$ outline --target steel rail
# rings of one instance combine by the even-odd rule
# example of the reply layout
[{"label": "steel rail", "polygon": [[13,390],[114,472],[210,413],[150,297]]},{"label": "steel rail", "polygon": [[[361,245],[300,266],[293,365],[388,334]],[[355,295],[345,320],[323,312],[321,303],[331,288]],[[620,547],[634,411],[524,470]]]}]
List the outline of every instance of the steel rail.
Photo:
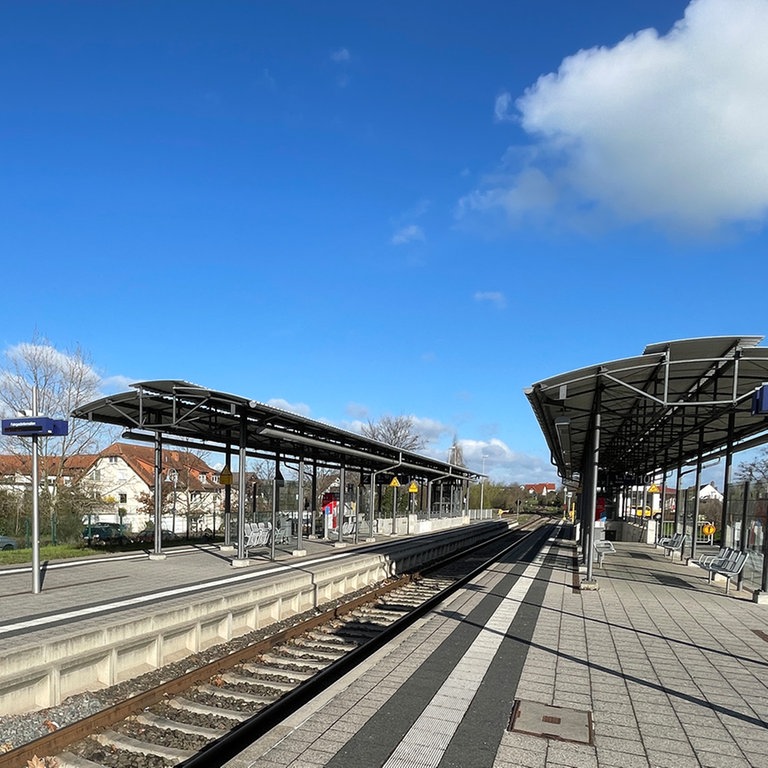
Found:
[{"label": "steel rail", "polygon": [[[57,754],[76,742],[110,727],[132,715],[156,704],[167,697],[176,695],[229,669],[254,658],[279,645],[348,613],[435,570],[469,555],[476,550],[522,529],[516,527],[428,565],[419,571],[403,575],[360,596],[278,632],[253,644],[215,660],[76,722],[45,735],[0,755],[0,768],[17,768],[34,759]],[[308,700],[314,695],[307,697],[308,691],[318,689],[310,684],[315,678],[322,676],[322,686],[328,685],[331,679],[330,670],[336,675],[349,655],[357,659],[349,668],[359,663],[384,643],[377,637],[336,662],[233,729],[237,733],[229,743],[230,733],[213,742],[194,756],[180,765],[213,767],[222,765],[229,757],[221,757],[221,762],[214,762],[219,754],[228,754],[234,744],[240,743],[248,729],[242,728],[254,722],[262,729],[267,721],[275,724],[297,708],[300,696]],[[493,559],[524,542],[541,527],[540,523],[521,539],[495,555]],[[431,606],[443,599],[459,586],[451,586],[426,602]],[[407,627],[402,622],[409,617],[410,613],[383,631],[389,639],[392,626]],[[290,700],[293,709],[288,710],[287,705],[277,706],[284,698]],[[357,655],[372,643],[377,644],[366,655]],[[485,564],[473,570],[469,578],[484,568]],[[205,758],[199,763],[194,761],[205,752]],[[232,755],[243,750],[241,745]],[[466,576],[458,581],[465,583]],[[249,743],[258,737],[250,737]],[[258,719],[264,713],[263,721]]]},{"label": "steel rail", "polygon": [[[529,549],[540,548],[544,534],[548,534],[550,526],[539,526],[481,564],[446,588],[427,600],[405,616],[395,621],[374,638],[331,664],[277,700],[235,727],[223,736],[211,742],[194,755],[178,764],[177,768],[219,768],[239,754],[248,746],[280,723],[382,647],[453,593],[457,591],[508,552],[527,544]],[[531,540],[537,534],[543,534]]]}]

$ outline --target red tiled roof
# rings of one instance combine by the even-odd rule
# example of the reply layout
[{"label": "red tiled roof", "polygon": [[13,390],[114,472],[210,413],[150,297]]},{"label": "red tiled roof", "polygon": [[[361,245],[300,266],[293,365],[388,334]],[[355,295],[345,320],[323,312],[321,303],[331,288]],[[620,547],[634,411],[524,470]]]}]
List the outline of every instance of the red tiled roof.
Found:
[{"label": "red tiled roof", "polygon": [[[31,477],[32,456],[28,455],[5,454],[0,456],[0,476],[17,475]],[[83,474],[93,461],[95,457],[90,455],[81,454],[64,458],[61,475],[70,477]],[[61,466],[61,458],[57,456],[41,456],[39,460],[39,473],[50,476],[59,474],[59,470]]]},{"label": "red tiled roof", "polygon": [[553,483],[540,483],[536,484],[524,484],[523,487],[526,491],[540,495],[544,495],[547,493],[556,491],[556,485]]},{"label": "red tiled roof", "polygon": [[[182,487],[192,490],[211,490],[219,485],[211,482],[211,478],[218,472],[210,467],[196,454],[176,449],[167,449],[162,451],[162,464],[164,472],[174,468],[178,473],[178,481]],[[96,458],[121,457],[143,482],[150,488],[154,486],[154,447],[134,444],[114,443],[102,451]],[[208,478],[205,482],[201,481],[201,474]]]}]

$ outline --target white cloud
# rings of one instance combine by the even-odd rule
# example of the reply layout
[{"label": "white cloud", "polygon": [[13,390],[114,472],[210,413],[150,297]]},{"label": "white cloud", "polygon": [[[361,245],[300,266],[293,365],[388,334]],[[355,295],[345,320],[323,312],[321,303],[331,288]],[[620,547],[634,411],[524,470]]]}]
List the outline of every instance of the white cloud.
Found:
[{"label": "white cloud", "polygon": [[484,292],[478,291],[473,296],[474,300],[480,302],[485,302],[490,303],[501,309],[506,307],[506,299],[503,293],[492,291]]},{"label": "white cloud", "polygon": [[351,58],[349,50],[345,48],[341,48],[331,52],[330,57],[332,61],[337,62],[348,62]]},{"label": "white cloud", "polygon": [[347,404],[345,409],[347,414],[357,420],[359,420],[367,418],[369,411],[368,407],[359,403],[351,402]]},{"label": "white cloud", "polygon": [[[496,438],[486,440],[458,439],[466,466],[470,469],[479,473],[485,469],[485,473],[494,483],[518,483],[559,482],[553,466],[545,458],[512,450],[507,444]],[[418,452],[441,461],[447,461],[450,450],[456,436],[456,428],[452,425],[430,418],[410,415],[414,432],[426,439],[426,446]],[[340,425],[344,429],[360,435],[367,421],[357,419]]]},{"label": "white cloud", "polygon": [[497,122],[504,122],[515,121],[516,119],[515,115],[510,111],[513,104],[512,94],[505,92],[497,96],[494,107],[494,115]]},{"label": "white cloud", "polygon": [[515,483],[558,482],[554,468],[540,457],[511,450],[502,440],[494,438],[485,441],[467,439],[459,440],[466,465],[471,469],[478,472],[484,471],[493,483]]},{"label": "white cloud", "polygon": [[[768,207],[768,142],[764,139],[768,118],[768,0],[693,0],[673,29],[663,36],[651,29],[629,36],[615,46],[585,49],[564,60],[557,72],[543,76],[516,101],[521,126],[536,142],[536,152],[509,177],[490,180],[461,201],[460,213],[500,209],[515,219],[558,206],[582,213],[588,210],[629,222],[654,222],[670,228],[705,231],[726,223],[763,221]],[[510,120],[509,101],[503,93],[495,102],[496,119]]]},{"label": "white cloud", "polygon": [[401,245],[416,241],[425,241],[425,234],[420,226],[411,224],[402,227],[396,231],[391,240],[392,244],[397,245]]},{"label": "white cloud", "polygon": [[311,410],[307,404],[301,403],[291,403],[281,398],[273,398],[268,400],[266,404],[274,408],[276,408],[300,415],[305,417],[309,417]]},{"label": "white cloud", "polygon": [[437,442],[440,438],[446,435],[452,435],[454,431],[452,427],[439,421],[429,418],[412,415],[413,431],[422,436],[430,444]]},{"label": "white cloud", "polygon": [[123,392],[131,389],[131,385],[139,381],[135,378],[131,378],[120,375],[115,375],[103,378],[102,379],[100,385],[100,390],[106,394],[113,394],[119,392]]}]

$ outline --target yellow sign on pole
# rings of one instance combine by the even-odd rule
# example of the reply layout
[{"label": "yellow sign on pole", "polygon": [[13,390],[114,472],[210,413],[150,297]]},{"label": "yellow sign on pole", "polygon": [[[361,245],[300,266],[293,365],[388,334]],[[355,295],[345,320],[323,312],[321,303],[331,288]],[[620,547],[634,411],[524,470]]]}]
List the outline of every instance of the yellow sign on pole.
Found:
[{"label": "yellow sign on pole", "polygon": [[219,482],[223,485],[231,485],[233,480],[232,472],[228,465],[221,470],[219,477]]},{"label": "yellow sign on pole", "polygon": [[660,493],[660,489],[656,484],[652,484],[648,490],[649,493]]},{"label": "yellow sign on pole", "polygon": [[395,475],[391,481],[389,485],[389,487],[391,487],[395,488],[400,487],[400,483],[397,477]]},{"label": "yellow sign on pole", "polygon": [[418,488],[417,484],[415,482],[411,482],[408,488],[408,492],[411,493],[417,493],[419,489]]}]

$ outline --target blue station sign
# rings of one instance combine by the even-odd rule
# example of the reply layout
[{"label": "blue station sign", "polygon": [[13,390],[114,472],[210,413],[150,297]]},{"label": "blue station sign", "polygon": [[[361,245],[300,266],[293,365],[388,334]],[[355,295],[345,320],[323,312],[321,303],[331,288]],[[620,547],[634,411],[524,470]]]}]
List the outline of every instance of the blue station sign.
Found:
[{"label": "blue station sign", "polygon": [[22,417],[24,418],[6,419],[2,420],[2,435],[27,436],[63,436],[68,434],[68,422],[65,420],[60,420],[43,417]]}]

